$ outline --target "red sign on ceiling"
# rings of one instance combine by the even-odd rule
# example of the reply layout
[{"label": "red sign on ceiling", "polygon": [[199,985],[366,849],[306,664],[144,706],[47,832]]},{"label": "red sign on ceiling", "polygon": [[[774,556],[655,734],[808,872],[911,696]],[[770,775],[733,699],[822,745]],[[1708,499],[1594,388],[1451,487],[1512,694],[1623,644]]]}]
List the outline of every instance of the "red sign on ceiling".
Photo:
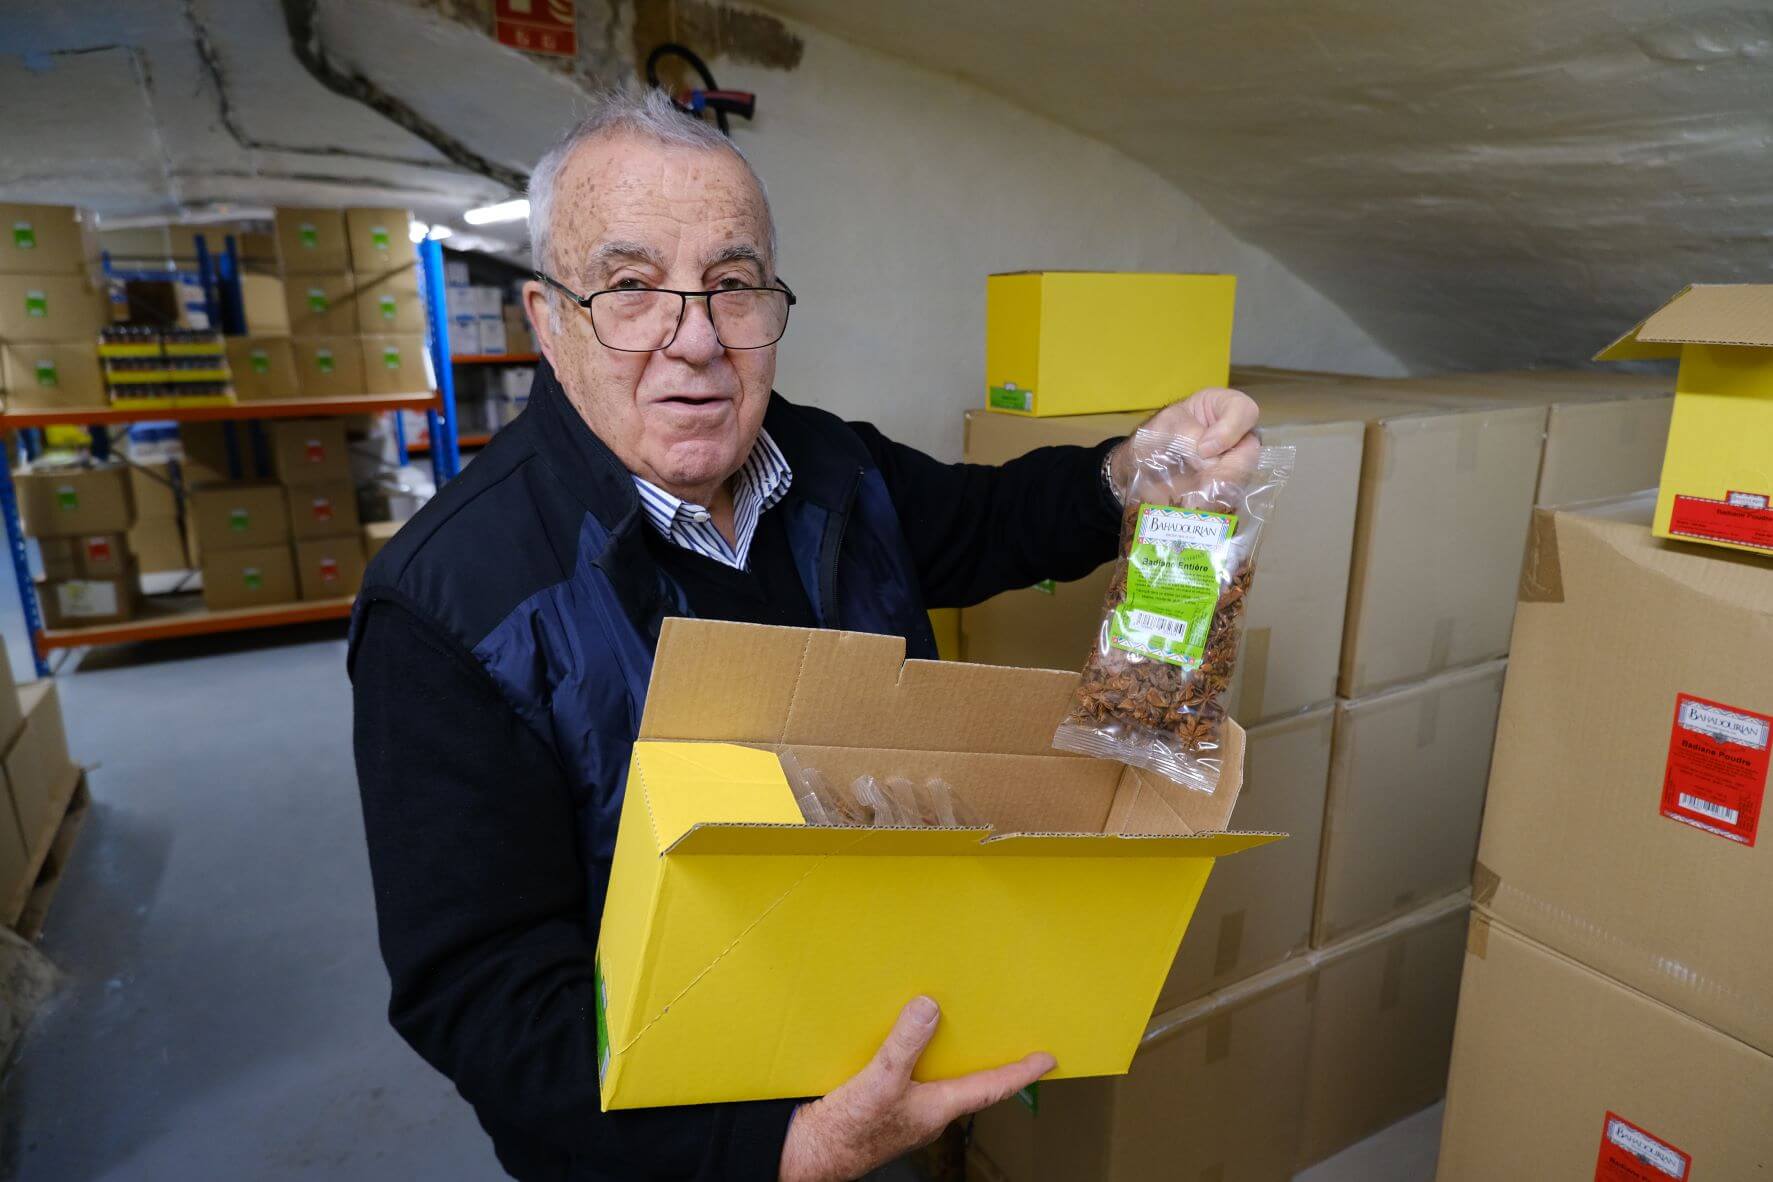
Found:
[{"label": "red sign on ceiling", "polygon": [[499,43],[530,53],[567,57],[576,57],[575,0],[496,0],[494,11],[494,35]]}]

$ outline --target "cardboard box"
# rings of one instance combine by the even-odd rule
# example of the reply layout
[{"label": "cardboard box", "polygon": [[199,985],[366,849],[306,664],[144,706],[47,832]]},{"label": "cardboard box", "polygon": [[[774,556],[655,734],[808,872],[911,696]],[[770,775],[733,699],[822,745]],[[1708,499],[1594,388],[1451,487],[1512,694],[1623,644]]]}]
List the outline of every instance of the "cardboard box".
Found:
[{"label": "cardboard box", "polygon": [[284,282],[285,305],[291,333],[296,336],[354,335],[358,330],[357,285],[350,272],[316,273],[287,277]]},{"label": "cardboard box", "polygon": [[1006,413],[1051,416],[1154,409],[1185,397],[1202,388],[1225,385],[1228,378],[1236,276],[1029,271],[988,276],[986,299],[986,407]]},{"label": "cardboard box", "polygon": [[[1065,1077],[1126,1071],[1214,858],[1273,841],[1276,835],[1224,833],[1241,779],[1243,730],[1226,727],[1226,778],[1212,795],[1189,790],[1115,763],[1054,753],[1050,736],[1076,685],[1076,674],[904,659],[903,638],[672,618],[664,623],[632,763],[598,946],[598,1032],[608,1060],[601,1082],[605,1109],[826,1093],[866,1063],[903,1002],[923,991],[944,1006],[944,1023],[920,1063],[929,1078],[960,1074],[1049,1048]],[[860,774],[942,777],[998,831],[808,827],[776,757],[782,749],[844,785]],[[734,697],[728,672],[745,668],[747,693]]]},{"label": "cardboard box", "polygon": [[1661,1182],[1677,1179],[1749,1179],[1763,1176],[1773,1158],[1773,1124],[1766,1119],[1773,1085],[1773,1058],[1480,915],[1474,919],[1465,964],[1437,1176],[1443,1182],[1507,1178],[1584,1179]]},{"label": "cardboard box", "polygon": [[344,211],[352,269],[365,274],[381,274],[403,268],[414,270],[417,265],[417,253],[409,232],[413,217],[408,209],[357,206]]},{"label": "cardboard box", "polygon": [[361,337],[366,390],[371,393],[408,393],[425,391],[434,388],[427,363],[425,339],[422,335],[381,335]]},{"label": "cardboard box", "polygon": [[357,544],[360,522],[354,486],[349,478],[342,480],[331,480],[288,487],[286,491],[290,524],[290,536],[298,541],[349,534],[351,543]]},{"label": "cardboard box", "polygon": [[508,352],[534,355],[538,351],[532,329],[522,308],[514,304],[506,304],[501,309]]},{"label": "cardboard box", "polygon": [[344,215],[340,211],[331,209],[280,207],[275,212],[275,231],[280,267],[286,276],[345,271],[351,266]]},{"label": "cardboard box", "polygon": [[1163,1011],[1249,977],[1306,949],[1310,940],[1331,748],[1333,706],[1327,704],[1305,713],[1248,729],[1243,783],[1236,818],[1242,828],[1288,833],[1291,838],[1218,865],[1204,890],[1179,953],[1157,1002]]},{"label": "cardboard box", "polygon": [[7,407],[11,409],[103,407],[108,404],[108,396],[94,340],[69,343],[19,343],[0,346],[0,366]]},{"label": "cardboard box", "polygon": [[39,463],[29,470],[15,473],[13,477],[26,534],[37,538],[126,532],[134,523],[134,508],[127,466],[121,463],[64,465]]},{"label": "cardboard box", "polygon": [[1744,934],[1773,931],[1773,840],[1759,841],[1768,811],[1769,736],[1773,722],[1773,566],[1652,538],[1648,524],[1656,507],[1648,496],[1604,506],[1535,514],[1474,886],[1478,898],[1501,922],[1765,1051],[1773,1051],[1773,1016],[1765,984],[1773,978],[1773,942]]},{"label": "cardboard box", "polygon": [[134,618],[140,607],[139,572],[133,561],[126,560],[124,573],[115,576],[79,578],[47,581],[39,586],[38,601],[47,629],[60,629],[121,622]]},{"label": "cardboard box", "polygon": [[183,475],[186,488],[240,480],[261,481],[272,479],[270,444],[263,421],[241,422],[188,422],[180,424],[180,438],[184,454]]},{"label": "cardboard box", "polygon": [[163,225],[98,230],[95,235],[98,250],[109,254],[114,264],[146,263],[156,268],[165,267],[171,257],[169,228]]},{"label": "cardboard box", "polygon": [[1445,1090],[1452,1043],[1470,898],[1462,893],[1432,903],[1375,930],[1319,952],[1311,1051],[1305,1093],[1304,1131],[1297,1168],[1309,1166],[1436,1102]]},{"label": "cardboard box", "polygon": [[256,335],[226,338],[226,351],[236,397],[239,401],[256,401],[270,399],[290,399],[300,396],[294,353],[289,339],[284,336]]},{"label": "cardboard box", "polygon": [[451,316],[449,322],[449,337],[452,357],[473,356],[482,354],[480,335],[480,318],[473,314],[457,314]]},{"label": "cardboard box", "polygon": [[81,275],[0,274],[0,339],[15,344],[26,342],[93,342],[99,333],[110,321],[109,308],[104,296]]},{"label": "cardboard box", "polygon": [[1506,663],[1499,661],[1452,672],[1365,698],[1338,702],[1313,931],[1313,945],[1324,946],[1470,885]]},{"label": "cardboard box", "polygon": [[179,511],[179,504],[172,464],[168,461],[146,461],[132,460],[129,467],[129,480],[137,524],[159,518],[177,518]]},{"label": "cardboard box", "polygon": [[0,204],[0,274],[80,274],[86,271],[89,261],[96,257],[96,241],[74,207],[53,205]]},{"label": "cardboard box", "polygon": [[356,532],[345,536],[331,537],[296,542],[295,555],[300,595],[303,600],[316,600],[355,595],[363,577],[365,562],[361,541]]},{"label": "cardboard box", "polygon": [[[1266,530],[1245,618],[1245,636],[1237,675],[1226,697],[1232,714],[1247,725],[1296,712],[1332,698],[1336,689],[1365,424],[1359,418],[1323,419],[1321,408],[1264,408],[1264,438],[1268,443],[1296,445],[1299,459]],[[1002,594],[961,612],[963,658],[989,664],[1067,669],[1080,667],[1100,627],[1110,568],[1070,583],[1046,583]],[[974,411],[967,414],[964,456],[969,463],[1002,464],[1037,447],[1058,444],[1092,445],[1136,429],[1144,416],[1127,414],[1031,419]]]},{"label": "cardboard box", "polygon": [[1597,361],[1679,356],[1674,409],[1662,468],[1654,527],[1657,536],[1701,542],[1773,556],[1773,427],[1773,285],[1694,285],[1686,288],[1596,357]]},{"label": "cardboard box", "polygon": [[294,486],[350,479],[350,468],[345,427],[343,419],[278,419],[266,424],[274,474],[280,483]]},{"label": "cardboard box", "polygon": [[175,518],[156,517],[141,520],[127,535],[127,544],[139,570],[144,573],[158,573],[193,569],[186,549],[184,535],[180,522]]},{"label": "cardboard box", "polygon": [[211,610],[227,610],[296,602],[298,597],[295,569],[289,544],[215,550],[205,547],[201,561],[204,605]]},{"label": "cardboard box", "polygon": [[117,532],[78,536],[41,538],[39,544],[45,578],[52,581],[69,579],[110,578],[125,574],[129,553],[126,533]]},{"label": "cardboard box", "polygon": [[359,271],[356,304],[356,331],[365,334],[424,334],[426,326],[425,310],[420,288],[420,275],[415,261],[401,269],[369,277]]},{"label": "cardboard box", "polygon": [[70,757],[63,715],[54,680],[47,678],[21,685],[16,693],[25,724],[4,755],[3,763],[8,795],[27,849],[34,853],[52,838],[61,818],[53,808],[58,795],[79,772]]},{"label": "cardboard box", "polygon": [[359,396],[367,390],[360,346],[356,336],[293,337],[292,344],[296,360],[298,387],[302,397]]},{"label": "cardboard box", "polygon": [[[288,337],[291,328],[285,281],[277,276],[258,274],[242,274],[241,283],[247,331],[252,337]],[[300,276],[293,280],[299,286]]]},{"label": "cardboard box", "polygon": [[361,532],[366,561],[373,559],[392,538],[402,523],[390,521],[364,523]]},{"label": "cardboard box", "polygon": [[1148,1182],[1152,1179],[1290,1180],[1301,1136],[1314,989],[1312,966],[1302,959],[1184,1007],[1154,1017],[1128,1074],[1121,1078],[1042,1081],[1021,1094],[979,1113],[973,1122],[968,1178],[980,1182]]},{"label": "cardboard box", "polygon": [[0,752],[8,749],[16,738],[24,719],[4,640],[0,637]]},{"label": "cardboard box", "polygon": [[206,485],[194,489],[189,498],[189,518],[194,542],[200,547],[205,568],[213,551],[246,548],[257,549],[289,542],[289,531],[284,488],[273,484],[234,483],[222,485]]},{"label": "cardboard box", "polygon": [[31,879],[31,857],[19,828],[15,813],[9,806],[0,809],[0,900],[5,900],[4,909],[0,914],[16,914],[22,911],[33,883]]}]

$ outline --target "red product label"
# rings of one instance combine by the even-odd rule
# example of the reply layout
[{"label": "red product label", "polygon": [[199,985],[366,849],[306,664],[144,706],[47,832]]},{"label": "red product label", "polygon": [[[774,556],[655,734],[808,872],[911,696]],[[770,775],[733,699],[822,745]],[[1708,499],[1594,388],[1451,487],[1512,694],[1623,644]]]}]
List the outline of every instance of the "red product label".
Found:
[{"label": "red product label", "polygon": [[1594,1182],[1665,1182],[1688,1179],[1691,1163],[1689,1155],[1609,1111],[1606,1115]]},{"label": "red product label", "polygon": [[339,566],[336,559],[328,557],[320,560],[319,568],[321,580],[325,582],[331,582],[339,580]]},{"label": "red product label", "polygon": [[332,519],[334,515],[332,502],[326,497],[314,497],[312,504],[312,511],[314,519],[318,521],[327,521]]},{"label": "red product label", "polygon": [[1768,778],[1773,717],[1678,693],[1661,801],[1661,815],[1750,846],[1755,844],[1760,811]]},{"label": "red product label", "polygon": [[1668,530],[1673,535],[1711,541],[1722,541],[1773,551],[1773,510],[1765,494],[1752,494],[1732,491],[1724,501],[1676,494],[1671,510]]},{"label": "red product label", "polygon": [[109,561],[112,556],[112,545],[110,539],[102,536],[87,539],[86,548],[89,561],[98,562]]},{"label": "red product label", "polygon": [[317,439],[308,439],[305,444],[305,452],[307,461],[311,463],[320,463],[324,462],[326,455],[324,443]]},{"label": "red product label", "polygon": [[494,8],[494,34],[499,43],[531,53],[570,57],[576,56],[575,0],[496,0]]}]

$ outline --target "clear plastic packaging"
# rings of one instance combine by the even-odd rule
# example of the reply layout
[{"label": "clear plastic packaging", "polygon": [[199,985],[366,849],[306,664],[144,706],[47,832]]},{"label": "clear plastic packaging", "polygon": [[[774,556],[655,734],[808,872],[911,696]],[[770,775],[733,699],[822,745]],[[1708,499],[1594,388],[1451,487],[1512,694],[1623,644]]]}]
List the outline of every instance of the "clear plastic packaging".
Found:
[{"label": "clear plastic packaging", "polygon": [[964,827],[988,829],[990,824],[965,804],[958,793],[939,777],[919,783],[901,775],[882,780],[870,775],[859,776],[846,788],[834,787],[819,769],[808,767],[789,751],[779,756],[787,779],[807,824],[818,826]]},{"label": "clear plastic packaging", "polygon": [[1125,507],[1120,558],[1110,580],[1098,639],[1086,662],[1072,708],[1055,733],[1055,748],[1116,760],[1154,771],[1186,787],[1212,793],[1220,780],[1224,695],[1235,669],[1245,598],[1252,582],[1263,528],[1293,468],[1294,448],[1242,446],[1211,460],[1200,459],[1193,439],[1146,429],[1133,436],[1131,476],[1116,491]]}]

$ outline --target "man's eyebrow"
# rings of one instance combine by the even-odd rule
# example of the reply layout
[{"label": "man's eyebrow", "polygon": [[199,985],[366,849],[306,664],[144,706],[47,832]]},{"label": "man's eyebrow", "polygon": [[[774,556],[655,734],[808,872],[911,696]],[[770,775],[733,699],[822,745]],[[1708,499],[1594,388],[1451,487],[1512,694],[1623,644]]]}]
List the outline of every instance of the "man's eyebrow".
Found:
[{"label": "man's eyebrow", "polygon": [[589,261],[598,273],[606,273],[617,264],[625,262],[636,262],[645,263],[663,271],[665,265],[662,255],[655,249],[643,243],[620,241],[613,241],[598,246],[592,253]]},{"label": "man's eyebrow", "polygon": [[704,270],[729,262],[749,262],[755,265],[760,275],[767,272],[765,257],[759,249],[749,243],[731,243],[712,253],[706,260]]}]

